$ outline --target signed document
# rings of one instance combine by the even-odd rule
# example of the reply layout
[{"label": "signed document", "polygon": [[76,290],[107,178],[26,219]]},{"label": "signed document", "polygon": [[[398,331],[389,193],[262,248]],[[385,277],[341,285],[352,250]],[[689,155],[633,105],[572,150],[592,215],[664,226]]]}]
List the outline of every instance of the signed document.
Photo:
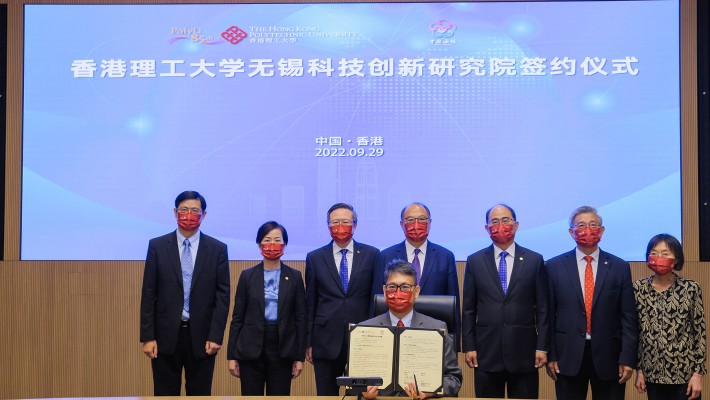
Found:
[{"label": "signed document", "polygon": [[444,346],[444,336],[439,330],[405,329],[400,332],[399,339],[399,348],[397,364],[399,368],[397,381],[402,391],[408,382],[413,382],[416,375],[416,382],[420,391],[425,392],[443,392],[443,368]]},{"label": "signed document", "polygon": [[348,370],[348,375],[353,376],[381,377],[383,380],[383,385],[378,388],[383,389],[393,384],[393,361],[394,363],[393,350],[395,347],[395,335],[393,331],[385,327],[356,326],[351,329],[350,336]]},{"label": "signed document", "polygon": [[402,392],[409,382],[415,382],[415,375],[419,390],[424,392],[443,393],[443,370],[445,330],[427,329],[381,326],[350,325],[349,334],[348,375],[352,377],[379,377],[383,378],[383,385],[378,389],[389,389]]}]

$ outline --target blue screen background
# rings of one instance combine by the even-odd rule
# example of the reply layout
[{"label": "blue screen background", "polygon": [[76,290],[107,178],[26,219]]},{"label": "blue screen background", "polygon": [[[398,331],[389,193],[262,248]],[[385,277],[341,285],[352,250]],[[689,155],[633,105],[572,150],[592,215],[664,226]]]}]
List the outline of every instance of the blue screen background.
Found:
[{"label": "blue screen background", "polygon": [[[182,190],[198,190],[209,204],[202,231],[227,242],[231,259],[261,259],[254,237],[261,223],[274,219],[287,227],[290,240],[283,259],[298,260],[329,241],[325,211],[336,202],[352,203],[360,216],[354,239],[383,249],[404,239],[398,220],[402,206],[417,200],[428,205],[433,215],[429,239],[452,250],[458,260],[491,244],[484,227],[486,209],[503,201],[515,209],[521,226],[515,241],[549,258],[574,247],[566,222],[573,209],[586,203],[598,208],[607,228],[600,247],[628,260],[643,260],[647,240],[656,233],[681,234],[679,40],[678,1],[580,2],[173,5],[25,5],[24,102],[21,256],[23,260],[136,260],[145,258],[148,239],[176,229],[172,202]],[[458,59],[543,57],[548,65],[545,76],[511,76],[459,76]],[[424,58],[423,76],[369,76],[367,63],[374,59]],[[281,59],[303,59],[304,76],[263,76],[249,77],[251,59],[271,59],[274,66]],[[94,60],[97,66],[109,58],[127,61],[125,78],[100,77],[100,67],[92,78],[76,78],[71,70],[74,60]],[[342,137],[344,149],[382,149],[381,157],[316,157],[319,137]],[[177,67],[186,77],[131,78],[130,60],[156,60],[156,74],[169,71],[163,60],[183,60]],[[258,32],[308,27],[331,36],[303,37],[283,43],[259,43]],[[430,58],[455,58],[453,76],[430,76],[428,68]],[[364,76],[338,77],[340,58],[365,60]],[[549,62],[555,57],[576,59],[576,75],[550,75]],[[308,75],[308,59],[332,59],[332,77]],[[438,43],[429,26],[443,20],[456,24],[447,44]],[[613,74],[612,60],[636,56],[638,74]],[[605,74],[584,75],[580,64],[587,57],[606,58]],[[230,78],[219,72],[222,59],[243,59],[245,72]],[[237,45],[230,44],[219,35],[233,25],[249,35]],[[190,76],[201,59],[214,64],[209,75]],[[382,146],[356,146],[357,137],[382,137]],[[210,44],[179,37],[182,29],[200,33]]]}]

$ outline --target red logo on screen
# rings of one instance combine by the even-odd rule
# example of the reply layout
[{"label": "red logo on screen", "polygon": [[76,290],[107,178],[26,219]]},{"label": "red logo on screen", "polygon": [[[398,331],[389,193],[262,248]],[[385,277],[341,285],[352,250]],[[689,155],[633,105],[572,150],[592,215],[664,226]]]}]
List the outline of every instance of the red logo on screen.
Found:
[{"label": "red logo on screen", "polygon": [[222,38],[223,38],[233,45],[238,43],[247,37],[247,33],[243,30],[235,26],[231,26],[221,34]]}]

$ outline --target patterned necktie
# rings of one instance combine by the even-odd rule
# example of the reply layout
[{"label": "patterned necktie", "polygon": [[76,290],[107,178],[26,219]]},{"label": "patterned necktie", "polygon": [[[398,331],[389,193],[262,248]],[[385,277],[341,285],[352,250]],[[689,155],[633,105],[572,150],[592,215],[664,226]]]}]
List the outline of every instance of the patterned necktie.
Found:
[{"label": "patterned necktie", "polygon": [[585,256],[584,258],[587,262],[585,273],[584,297],[584,301],[586,316],[586,332],[591,334],[591,325],[592,305],[594,290],[594,279],[592,265],[593,256]]},{"label": "patterned necktie", "polygon": [[422,251],[418,248],[414,250],[414,257],[412,262],[412,266],[414,267],[416,274],[416,284],[418,285],[420,284],[421,272],[421,266],[420,261],[418,255]]},{"label": "patterned necktie", "polygon": [[186,238],[183,242],[183,249],[181,259],[182,274],[183,278],[184,299],[184,303],[183,308],[184,312],[189,318],[189,308],[190,292],[193,272],[194,268],[191,251],[191,242]]},{"label": "patterned necktie", "polygon": [[503,250],[500,254],[500,258],[498,272],[504,295],[507,294],[507,263],[506,258],[509,253]]},{"label": "patterned necktie", "polygon": [[504,295],[508,293],[508,262],[505,258],[509,255],[507,251],[500,251],[500,260],[498,263],[498,277],[500,280],[500,284],[503,289],[503,293]]},{"label": "patterned necktie", "polygon": [[399,320],[397,323],[397,327],[404,327],[404,324],[402,320]]},{"label": "patterned necktie", "polygon": [[348,251],[347,249],[341,249],[340,251],[342,254],[339,270],[340,277],[344,292],[347,292],[348,288],[348,263],[346,255]]}]

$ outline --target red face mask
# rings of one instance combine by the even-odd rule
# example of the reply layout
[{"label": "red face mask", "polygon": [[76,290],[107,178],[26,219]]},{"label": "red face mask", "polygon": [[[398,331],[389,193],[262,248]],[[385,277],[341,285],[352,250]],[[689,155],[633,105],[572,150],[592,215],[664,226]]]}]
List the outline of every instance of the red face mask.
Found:
[{"label": "red face mask", "polygon": [[671,258],[662,257],[656,256],[648,256],[647,261],[647,266],[652,270],[659,276],[665,275],[671,272],[675,264],[675,259]]},{"label": "red face mask", "polygon": [[601,228],[592,229],[587,227],[585,228],[581,228],[575,229],[574,234],[574,239],[576,243],[580,246],[589,248],[594,247],[600,242],[601,238]]},{"label": "red face mask", "polygon": [[397,313],[403,313],[407,311],[412,309],[413,305],[414,297],[414,292],[407,293],[398,290],[395,292],[385,292],[386,302],[387,305],[390,310]]},{"label": "red face mask", "polygon": [[332,238],[338,243],[349,242],[352,236],[353,225],[335,225],[330,227],[330,233]]},{"label": "red face mask", "polygon": [[193,231],[199,228],[201,223],[201,215],[197,215],[189,213],[178,213],[178,225],[183,229],[187,231]]},{"label": "red face mask", "polygon": [[428,224],[424,224],[417,221],[410,223],[405,223],[405,233],[406,237],[415,242],[420,242],[425,240],[428,236]]},{"label": "red face mask", "polygon": [[277,260],[284,254],[283,250],[285,245],[282,243],[265,243],[261,245],[261,253],[265,259],[273,261]]},{"label": "red face mask", "polygon": [[513,240],[514,236],[514,224],[508,225],[500,224],[498,225],[489,226],[489,234],[492,240],[497,244],[503,244],[508,243]]}]

